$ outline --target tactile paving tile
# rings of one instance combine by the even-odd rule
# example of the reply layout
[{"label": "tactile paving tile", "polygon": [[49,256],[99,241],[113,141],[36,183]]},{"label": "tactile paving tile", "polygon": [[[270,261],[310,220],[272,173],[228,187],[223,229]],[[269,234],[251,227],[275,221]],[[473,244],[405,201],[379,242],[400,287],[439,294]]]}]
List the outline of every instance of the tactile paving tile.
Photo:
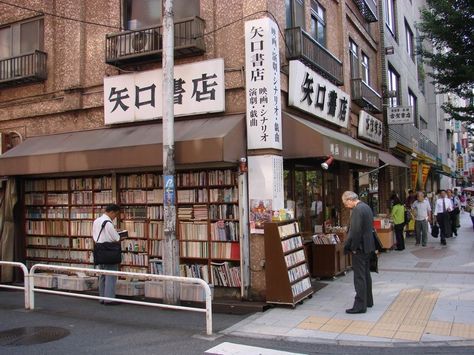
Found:
[{"label": "tactile paving tile", "polygon": [[444,336],[450,336],[451,330],[453,324],[452,322],[438,321],[429,321],[425,329],[425,333],[430,334]]},{"label": "tactile paving tile", "polygon": [[331,318],[327,317],[311,316],[309,316],[297,326],[297,328],[314,330],[318,330],[320,328],[330,320]]},{"label": "tactile paving tile", "polygon": [[452,336],[465,338],[470,339],[474,339],[474,325],[472,324],[453,323],[450,335]]},{"label": "tactile paving tile", "polygon": [[375,324],[374,322],[362,321],[352,321],[352,322],[344,331],[345,334],[364,335],[368,335],[368,334],[374,326]]},{"label": "tactile paving tile", "polygon": [[352,322],[352,320],[340,319],[331,319],[325,324],[320,328],[320,331],[333,332],[339,333],[344,332],[344,331]]}]

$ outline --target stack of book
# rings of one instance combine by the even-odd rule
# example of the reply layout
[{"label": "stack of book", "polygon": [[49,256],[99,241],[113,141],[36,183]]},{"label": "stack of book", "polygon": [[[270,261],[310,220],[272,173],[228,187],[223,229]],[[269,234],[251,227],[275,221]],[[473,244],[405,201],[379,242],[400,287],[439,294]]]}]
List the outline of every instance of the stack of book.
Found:
[{"label": "stack of book", "polygon": [[178,219],[183,220],[188,220],[193,218],[193,208],[191,207],[179,207],[178,210]]},{"label": "stack of book", "polygon": [[318,235],[313,235],[312,239],[315,244],[324,244],[328,245],[333,244],[338,244],[341,242],[339,236],[336,234],[316,234]]},{"label": "stack of book", "polygon": [[236,266],[232,266],[227,262],[222,263],[218,263],[212,262],[211,265],[211,272],[212,282],[215,286],[234,287],[240,287],[241,283],[240,274],[240,267]]},{"label": "stack of book", "polygon": [[199,220],[207,220],[208,216],[208,210],[207,205],[194,205],[193,207],[194,219]]}]

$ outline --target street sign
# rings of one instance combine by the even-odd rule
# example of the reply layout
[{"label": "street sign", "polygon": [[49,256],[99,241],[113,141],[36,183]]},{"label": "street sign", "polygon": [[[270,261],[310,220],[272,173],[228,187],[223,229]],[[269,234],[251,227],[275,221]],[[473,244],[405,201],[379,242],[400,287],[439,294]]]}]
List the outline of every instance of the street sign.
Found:
[{"label": "street sign", "polygon": [[388,124],[405,124],[414,123],[413,107],[411,106],[401,107],[403,106],[400,106],[396,107],[388,107],[387,110]]}]

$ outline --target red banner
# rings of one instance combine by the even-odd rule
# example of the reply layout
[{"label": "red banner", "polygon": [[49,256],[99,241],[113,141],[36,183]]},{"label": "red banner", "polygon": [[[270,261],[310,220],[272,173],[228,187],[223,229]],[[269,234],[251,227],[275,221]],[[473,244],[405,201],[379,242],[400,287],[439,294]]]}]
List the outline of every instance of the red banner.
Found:
[{"label": "red banner", "polygon": [[418,173],[418,166],[419,162],[416,160],[412,160],[411,165],[411,169],[412,185],[412,189],[416,190],[417,189]]},{"label": "red banner", "polygon": [[430,165],[426,164],[422,164],[422,189],[425,190],[425,187],[428,176],[430,169]]}]

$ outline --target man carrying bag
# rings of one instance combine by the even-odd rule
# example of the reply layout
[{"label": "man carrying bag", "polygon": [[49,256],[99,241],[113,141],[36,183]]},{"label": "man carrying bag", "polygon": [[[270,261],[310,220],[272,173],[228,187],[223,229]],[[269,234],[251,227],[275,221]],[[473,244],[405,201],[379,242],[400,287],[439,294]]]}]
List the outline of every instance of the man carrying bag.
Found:
[{"label": "man carrying bag", "polygon": [[[120,240],[120,235],[115,229],[112,221],[118,217],[120,212],[120,207],[114,203],[106,207],[105,213],[94,221],[93,226],[93,239],[95,244],[94,249],[94,263],[98,265],[99,269],[106,270],[118,271],[121,259]],[[100,297],[115,298],[115,292],[117,276],[111,275],[102,275],[99,276],[99,293]],[[121,304],[117,302],[105,301],[101,300],[100,302],[106,305],[110,305]]]}]

